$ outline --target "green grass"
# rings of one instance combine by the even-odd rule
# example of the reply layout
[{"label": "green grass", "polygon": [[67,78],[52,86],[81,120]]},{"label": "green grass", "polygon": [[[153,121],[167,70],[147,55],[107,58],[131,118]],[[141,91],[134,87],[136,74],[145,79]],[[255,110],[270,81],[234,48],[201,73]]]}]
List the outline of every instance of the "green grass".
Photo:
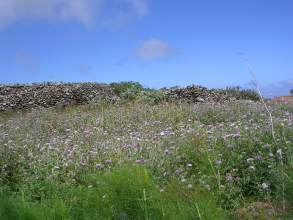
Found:
[{"label": "green grass", "polygon": [[[242,219],[292,218],[293,199],[293,111],[290,105],[270,106],[274,118],[276,142],[273,139],[263,105],[239,101],[225,104],[188,104],[164,103],[156,104],[139,100],[136,102],[115,104],[103,103],[68,108],[63,111],[48,109],[33,110],[23,113],[4,114],[0,116],[0,219],[223,219],[240,219],[235,215],[241,210],[246,210]],[[257,214],[253,213],[247,207],[262,203],[264,207],[273,206],[274,214],[266,218],[267,209],[259,210]]]},{"label": "green grass", "polygon": [[[32,194],[31,191],[22,191],[16,194],[12,193],[9,195],[1,194],[0,207],[0,213],[1,219],[102,219],[199,219],[199,213],[202,219],[228,219],[227,214],[221,209],[217,207],[215,202],[211,196],[203,189],[189,190],[183,187],[176,180],[167,185],[164,192],[160,192],[146,168],[135,166],[127,166],[102,175],[95,173],[81,175],[78,186],[69,186],[46,182],[43,183],[39,182],[39,186],[42,190],[36,194]],[[213,212],[209,212],[212,207]],[[199,212],[196,210],[197,205]]]}]

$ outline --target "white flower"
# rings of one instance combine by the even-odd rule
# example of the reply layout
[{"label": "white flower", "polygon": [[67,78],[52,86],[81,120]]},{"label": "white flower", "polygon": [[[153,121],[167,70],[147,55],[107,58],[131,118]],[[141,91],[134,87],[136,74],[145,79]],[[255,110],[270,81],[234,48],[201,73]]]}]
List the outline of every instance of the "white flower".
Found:
[{"label": "white flower", "polygon": [[277,155],[278,153],[281,157],[282,155],[282,149],[278,149],[277,151]]},{"label": "white flower", "polygon": [[246,160],[248,164],[249,163],[250,163],[254,161],[254,158],[249,158]]},{"label": "white flower", "polygon": [[264,182],[263,184],[262,182],[262,186],[261,184],[262,189],[266,189],[270,186],[268,184]]},{"label": "white flower", "polygon": [[189,189],[193,187],[192,184],[188,184],[188,186],[187,186]]},{"label": "white flower", "polygon": [[210,186],[207,184],[205,184],[204,186],[209,192],[211,190]]},{"label": "white flower", "polygon": [[216,162],[216,166],[217,164],[218,166],[222,164],[222,161],[221,160],[217,160]]},{"label": "white flower", "polygon": [[192,164],[190,163],[186,165],[188,166],[186,167],[192,167]]},{"label": "white flower", "polygon": [[269,149],[271,145],[269,144],[265,144],[263,147],[263,148],[268,149]]},{"label": "white flower", "polygon": [[97,170],[98,169],[102,168],[102,164],[101,163],[97,163],[96,166]]},{"label": "white flower", "polygon": [[249,166],[249,169],[254,170],[255,170],[255,166],[251,166],[253,165]]}]

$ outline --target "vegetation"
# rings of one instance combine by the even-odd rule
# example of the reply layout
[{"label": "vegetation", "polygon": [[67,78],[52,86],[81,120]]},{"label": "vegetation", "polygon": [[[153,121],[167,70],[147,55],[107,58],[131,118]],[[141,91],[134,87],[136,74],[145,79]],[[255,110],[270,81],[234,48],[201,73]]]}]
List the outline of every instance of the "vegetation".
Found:
[{"label": "vegetation", "polygon": [[[143,87],[139,82],[129,82],[111,83],[110,85],[113,89],[116,94],[124,101],[128,101],[141,100],[153,103],[158,103],[162,101],[166,100],[166,95],[164,91],[167,91],[167,88],[163,88],[159,90],[152,89]],[[234,87],[228,87],[224,89],[212,89],[211,92],[215,92],[229,97],[233,97],[238,100],[248,100],[259,101],[260,97],[256,91],[251,89],[243,89],[238,86]],[[169,89],[178,89],[181,87],[175,86]]]},{"label": "vegetation", "polygon": [[241,87],[237,86],[235,87],[228,87],[225,89],[223,89],[217,90],[221,93],[223,93],[232,97],[234,97],[239,100],[242,99],[244,99],[256,101],[260,100],[259,93],[258,95],[257,91],[250,89],[241,89]]},{"label": "vegetation", "polygon": [[[273,140],[266,113],[262,105],[253,102],[237,101],[225,104],[189,104],[163,103],[154,104],[137,99],[130,102],[116,104],[102,103],[98,105],[72,106],[64,110],[44,109],[1,115],[0,120],[0,203],[0,219],[200,219],[292,219],[293,215],[293,105],[271,106],[275,127],[276,140]],[[121,94],[130,88],[118,90]]]}]

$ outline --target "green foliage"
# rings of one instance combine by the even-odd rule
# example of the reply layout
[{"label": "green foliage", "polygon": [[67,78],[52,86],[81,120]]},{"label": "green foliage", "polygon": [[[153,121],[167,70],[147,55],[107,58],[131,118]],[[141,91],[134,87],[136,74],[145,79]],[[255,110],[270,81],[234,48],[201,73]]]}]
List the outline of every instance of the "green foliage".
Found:
[{"label": "green foliage", "polygon": [[165,100],[166,99],[165,94],[164,92],[160,90],[147,89],[142,91],[140,97],[139,96],[138,100],[141,101],[148,103],[152,103],[157,104]]},{"label": "green foliage", "polygon": [[221,93],[225,94],[229,96],[234,97],[238,100],[243,99],[251,100],[256,101],[260,100],[259,94],[254,90],[250,89],[242,89],[238,86],[234,86],[236,87],[228,87],[225,89],[223,89],[217,90]]},{"label": "green foliage", "polygon": [[[46,184],[44,190],[48,191],[47,196],[38,200],[32,200],[29,193],[12,195],[2,192],[0,202],[0,215],[1,219],[36,219],[40,220],[45,219],[145,219],[198,219],[199,214],[195,206],[196,204],[202,219],[228,219],[227,215],[224,211],[217,207],[211,196],[204,190],[200,189],[186,190],[177,182],[173,182],[169,184],[164,192],[160,192],[149,173],[145,168],[134,166],[127,166],[102,175],[96,173],[84,174],[81,182],[79,186],[64,186],[54,183]],[[214,212],[209,212],[212,207]]]},{"label": "green foliage", "polygon": [[144,89],[142,85],[140,83],[136,82],[131,82],[131,81],[129,82],[111,83],[110,85],[113,89],[116,94],[120,97],[127,100],[132,100],[136,99],[139,94],[140,96],[140,92]]},{"label": "green foliage", "polygon": [[143,87],[140,83],[136,82],[121,82],[119,83],[112,83],[110,84],[114,91],[122,100],[123,101],[133,101],[135,100],[148,103],[152,103],[156,104],[160,102],[165,100],[165,95],[163,91],[162,90],[158,90],[146,88]]}]

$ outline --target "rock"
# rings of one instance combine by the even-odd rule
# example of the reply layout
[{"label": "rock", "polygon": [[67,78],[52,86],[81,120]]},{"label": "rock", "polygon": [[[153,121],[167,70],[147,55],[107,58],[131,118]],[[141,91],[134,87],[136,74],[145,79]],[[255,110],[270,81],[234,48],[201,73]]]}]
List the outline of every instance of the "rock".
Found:
[{"label": "rock", "polygon": [[170,89],[166,91],[166,96],[168,101],[174,101],[178,100],[183,101],[190,103],[194,103],[199,102],[203,103],[204,102],[223,102],[232,101],[231,97],[228,96],[220,93],[215,90],[210,90],[205,87],[193,85],[185,88],[180,88]]},{"label": "rock", "polygon": [[39,107],[51,107],[55,106],[58,108],[63,108],[66,106],[77,104],[86,104],[90,102],[97,102],[103,100],[113,102],[119,99],[115,94],[110,86],[106,84],[90,83],[60,83],[56,84],[52,83],[42,83],[44,84],[21,85],[0,85],[0,111],[10,110],[10,109],[14,110],[27,109]]}]

